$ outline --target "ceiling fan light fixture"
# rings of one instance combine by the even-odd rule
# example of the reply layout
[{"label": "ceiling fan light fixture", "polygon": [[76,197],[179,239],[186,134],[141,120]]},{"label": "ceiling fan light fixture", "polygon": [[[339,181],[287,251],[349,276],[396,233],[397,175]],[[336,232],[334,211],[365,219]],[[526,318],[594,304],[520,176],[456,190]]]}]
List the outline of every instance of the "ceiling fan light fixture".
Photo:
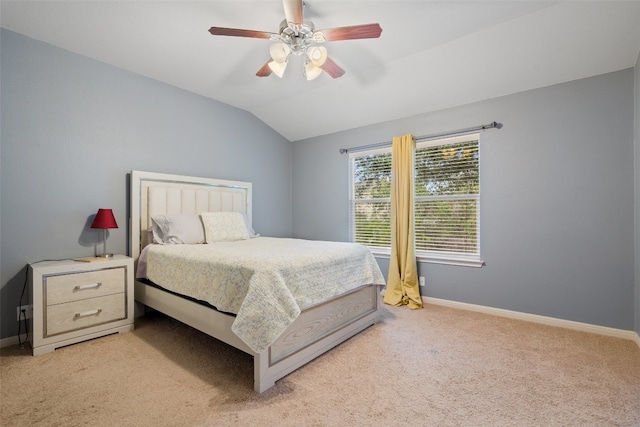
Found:
[{"label": "ceiling fan light fixture", "polygon": [[287,62],[282,62],[272,61],[268,63],[268,65],[272,72],[280,78],[282,78],[284,73],[287,66]]},{"label": "ceiling fan light fixture", "polygon": [[270,50],[270,54],[273,60],[278,63],[286,63],[286,62],[291,51],[290,47],[286,43],[278,42],[280,43],[275,43],[271,45]]},{"label": "ceiling fan light fixture", "polygon": [[306,63],[305,68],[305,74],[306,78],[308,81],[312,80],[316,78],[321,74],[323,70],[319,67],[313,64],[314,63],[310,61]]},{"label": "ceiling fan light fixture", "polygon": [[322,46],[310,46],[307,51],[307,55],[311,63],[316,67],[321,67],[326,61],[328,56],[327,49]]}]

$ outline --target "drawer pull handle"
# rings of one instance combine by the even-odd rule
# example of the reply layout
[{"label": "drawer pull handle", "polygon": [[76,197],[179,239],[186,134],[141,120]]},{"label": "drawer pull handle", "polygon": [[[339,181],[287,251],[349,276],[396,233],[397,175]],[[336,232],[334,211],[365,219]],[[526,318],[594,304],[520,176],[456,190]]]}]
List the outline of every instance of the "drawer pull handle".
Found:
[{"label": "drawer pull handle", "polygon": [[99,288],[102,284],[101,282],[98,282],[96,283],[87,284],[83,285],[79,285],[75,286],[74,290],[77,291],[82,290]]},{"label": "drawer pull handle", "polygon": [[97,315],[101,313],[102,309],[98,308],[98,309],[88,311],[77,313],[75,314],[74,318],[78,318],[85,317],[93,315]]}]

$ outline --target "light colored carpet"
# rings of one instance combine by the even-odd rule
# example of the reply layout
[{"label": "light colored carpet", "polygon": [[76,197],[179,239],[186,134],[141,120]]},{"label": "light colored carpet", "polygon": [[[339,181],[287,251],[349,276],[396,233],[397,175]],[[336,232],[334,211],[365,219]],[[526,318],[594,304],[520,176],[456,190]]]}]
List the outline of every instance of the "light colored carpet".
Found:
[{"label": "light colored carpet", "polygon": [[260,395],[252,391],[252,359],[247,355],[160,314],[137,319],[135,332],[104,337],[36,357],[16,346],[1,350],[1,425],[6,426],[462,426],[640,426],[640,350],[634,342],[427,304],[424,310],[386,307],[384,320],[276,383],[275,387]]}]

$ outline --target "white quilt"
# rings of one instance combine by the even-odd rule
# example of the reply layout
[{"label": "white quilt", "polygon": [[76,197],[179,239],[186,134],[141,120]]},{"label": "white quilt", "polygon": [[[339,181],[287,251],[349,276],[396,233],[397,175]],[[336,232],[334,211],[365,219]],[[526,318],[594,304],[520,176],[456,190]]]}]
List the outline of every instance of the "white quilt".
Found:
[{"label": "white quilt", "polygon": [[334,297],[364,284],[385,284],[384,278],[375,259],[368,248],[360,244],[262,237],[246,240],[194,245],[150,245],[147,255],[147,278],[166,289],[210,303],[219,310],[236,314],[231,330],[256,352],[262,352],[270,346],[298,316],[302,309]]}]

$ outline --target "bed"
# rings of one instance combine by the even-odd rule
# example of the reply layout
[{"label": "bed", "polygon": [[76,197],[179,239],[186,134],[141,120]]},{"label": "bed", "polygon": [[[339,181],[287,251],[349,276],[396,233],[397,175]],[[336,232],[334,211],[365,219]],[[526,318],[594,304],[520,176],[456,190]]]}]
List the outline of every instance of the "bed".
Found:
[{"label": "bed", "polygon": [[[211,245],[155,245],[150,231],[152,217],[197,215],[206,212],[216,215],[242,215],[250,231],[252,220],[252,183],[139,171],[132,171],[130,178],[130,253],[136,264],[135,298],[139,314],[145,306],[161,312],[253,356],[254,362],[254,390],[261,393],[273,386],[276,381],[377,322],[380,316],[381,304],[379,292],[384,280],[372,255],[366,248],[348,243],[317,242],[252,236],[237,242],[222,242]],[[236,273],[220,274],[191,274],[209,256],[208,250],[221,251]],[[225,292],[217,292],[215,296],[199,293],[201,276],[218,277],[222,285],[233,283]],[[345,259],[357,255],[345,255],[348,245],[367,252],[360,257],[367,263],[366,272],[350,275],[355,261]],[[297,286],[315,286],[321,276],[341,285],[323,292],[307,292]],[[301,255],[299,267],[295,261],[279,266],[272,263],[270,254],[283,246],[286,258]],[[177,256],[188,272],[175,274],[174,267],[167,267],[165,261]],[[335,258],[325,261],[341,267],[334,269],[316,265],[325,252]],[[250,261],[235,253],[256,254],[258,261]],[[246,288],[239,278],[236,286],[234,275],[246,278]],[[229,288],[242,295],[241,301],[235,294],[228,296]],[[210,231],[205,222],[205,232]],[[269,268],[278,268],[275,273]]]}]

